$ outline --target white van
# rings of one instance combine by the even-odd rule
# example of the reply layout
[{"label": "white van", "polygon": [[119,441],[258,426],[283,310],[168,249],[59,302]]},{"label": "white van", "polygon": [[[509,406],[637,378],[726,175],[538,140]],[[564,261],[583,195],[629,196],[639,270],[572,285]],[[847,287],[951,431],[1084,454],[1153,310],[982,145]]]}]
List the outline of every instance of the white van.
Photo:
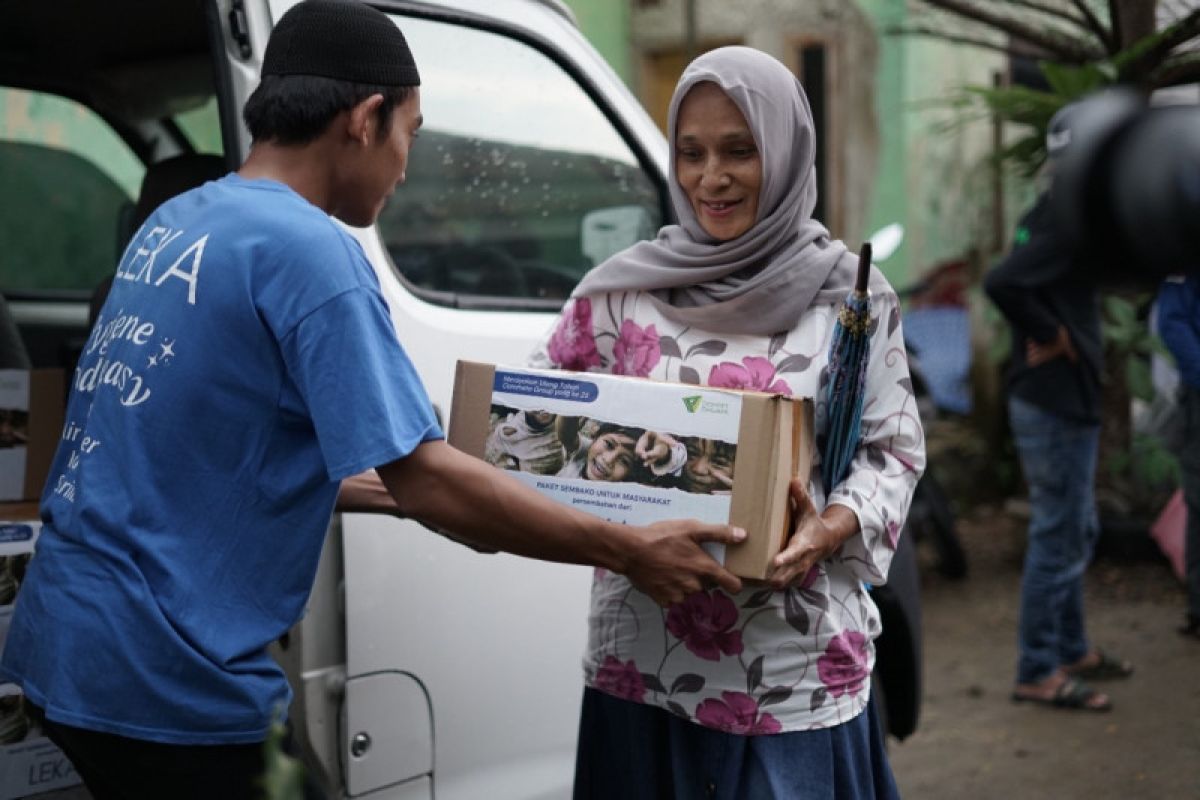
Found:
[{"label": "white van", "polygon": [[[378,272],[399,335],[441,412],[448,410],[456,358],[520,364],[580,276],[598,260],[654,232],[668,217],[666,142],[640,105],[578,30],[568,9],[556,0],[396,0],[375,3],[402,27],[421,71],[425,124],[411,157],[407,179],[373,228],[354,231]],[[408,521],[350,513],[333,519],[307,616],[277,647],[296,693],[291,715],[310,774],[333,796],[454,800],[568,797],[572,780],[590,570],[502,555],[482,556]],[[239,110],[255,86],[269,30],[294,0],[109,0],[103,3],[18,3],[6,11],[0,37],[0,184],[0,281],[31,364],[71,369],[86,334],[91,291],[115,266],[143,174],[169,158],[216,151],[233,169],[249,149]],[[898,684],[911,705],[919,676],[912,624],[903,631],[906,671]],[[65,128],[49,123],[56,114],[71,121]]]}]

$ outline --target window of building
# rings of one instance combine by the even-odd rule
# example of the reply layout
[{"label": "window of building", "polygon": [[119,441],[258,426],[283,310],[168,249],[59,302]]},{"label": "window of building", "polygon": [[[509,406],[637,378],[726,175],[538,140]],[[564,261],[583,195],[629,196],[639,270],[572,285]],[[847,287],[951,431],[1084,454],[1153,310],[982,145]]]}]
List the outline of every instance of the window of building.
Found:
[{"label": "window of building", "polygon": [[827,61],[827,48],[823,42],[802,43],[798,49],[799,77],[808,97],[813,117],[816,138],[815,161],[817,168],[818,197],[813,216],[820,221],[828,220],[828,199],[830,180],[829,145]]},{"label": "window of building", "polygon": [[803,86],[813,114],[816,141],[815,162],[817,172],[818,200],[813,215],[836,235],[841,235],[844,221],[844,189],[843,156],[846,146],[843,138],[844,122],[841,116],[846,112],[840,101],[842,88],[837,67],[837,40],[825,37],[805,36],[792,39],[790,65]]}]

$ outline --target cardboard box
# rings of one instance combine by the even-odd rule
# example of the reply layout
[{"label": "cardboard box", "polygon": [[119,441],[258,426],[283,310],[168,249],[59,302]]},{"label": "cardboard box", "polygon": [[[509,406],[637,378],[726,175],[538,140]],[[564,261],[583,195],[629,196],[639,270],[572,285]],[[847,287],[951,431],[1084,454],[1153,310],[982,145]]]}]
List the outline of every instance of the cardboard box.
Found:
[{"label": "cardboard box", "polygon": [[[462,361],[458,362],[449,427],[449,442],[458,449],[512,471],[519,479],[553,499],[613,521],[644,525],[667,519],[692,518],[741,526],[749,533],[746,542],[726,548],[716,545],[709,551],[731,571],[744,578],[763,579],[790,532],[788,483],[794,476],[808,482],[813,450],[813,410],[811,400],[599,374],[535,370]],[[648,470],[634,452],[638,442],[659,446],[660,460]]]},{"label": "cardboard box", "polygon": [[53,458],[62,434],[64,414],[64,373],[58,369],[35,369],[31,370],[0,370],[0,501],[35,500],[40,497]]},{"label": "cardboard box", "polygon": [[[20,687],[11,683],[0,683],[0,800],[13,800],[79,784],[81,779],[65,755],[26,714],[22,704]],[[37,503],[0,503],[0,654],[2,654],[15,601],[19,594],[25,568],[35,549],[42,523],[37,517]]]}]

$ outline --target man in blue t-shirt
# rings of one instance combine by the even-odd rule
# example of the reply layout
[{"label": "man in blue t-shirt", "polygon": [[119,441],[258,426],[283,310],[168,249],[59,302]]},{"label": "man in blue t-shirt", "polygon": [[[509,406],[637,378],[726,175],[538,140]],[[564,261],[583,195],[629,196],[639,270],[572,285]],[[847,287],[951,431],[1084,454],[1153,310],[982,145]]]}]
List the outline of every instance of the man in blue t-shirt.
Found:
[{"label": "man in blue t-shirt", "polygon": [[353,226],[370,226],[404,174],[409,149],[421,124],[419,76],[402,34],[384,14],[353,1],[305,0],[281,17],[266,48],[261,83],[243,110],[254,144],[241,170],[166,202],[142,224],[125,253],[74,376],[63,436],[42,501],[43,532],[13,617],[0,673],[21,685],[37,716],[98,798],[249,798],[257,795],[264,740],[274,713],[290,701],[290,688],[266,648],[299,619],[313,580],[326,527],[339,494],[344,508],[402,513],[494,548],[541,559],[593,564],[622,573],[661,602],[678,601],[710,580],[733,592],[740,583],[702,551],[700,540],[733,542],[745,534],[725,527],[677,521],[644,528],[615,525],[547,500],[510,476],[447,446],[419,378],[398,342],[375,275],[361,248],[331,217]]}]

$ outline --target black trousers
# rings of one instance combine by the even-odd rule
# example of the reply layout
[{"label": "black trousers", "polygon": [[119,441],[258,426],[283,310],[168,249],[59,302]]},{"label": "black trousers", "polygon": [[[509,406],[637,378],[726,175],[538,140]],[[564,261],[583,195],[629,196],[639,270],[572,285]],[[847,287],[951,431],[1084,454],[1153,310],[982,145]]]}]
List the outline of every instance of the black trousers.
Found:
[{"label": "black trousers", "polygon": [[72,727],[46,719],[43,710],[26,701],[27,709],[49,738],[66,754],[95,800],[261,800],[263,793],[261,781],[264,767],[264,748],[262,743],[230,745],[177,745],[154,742]]}]

